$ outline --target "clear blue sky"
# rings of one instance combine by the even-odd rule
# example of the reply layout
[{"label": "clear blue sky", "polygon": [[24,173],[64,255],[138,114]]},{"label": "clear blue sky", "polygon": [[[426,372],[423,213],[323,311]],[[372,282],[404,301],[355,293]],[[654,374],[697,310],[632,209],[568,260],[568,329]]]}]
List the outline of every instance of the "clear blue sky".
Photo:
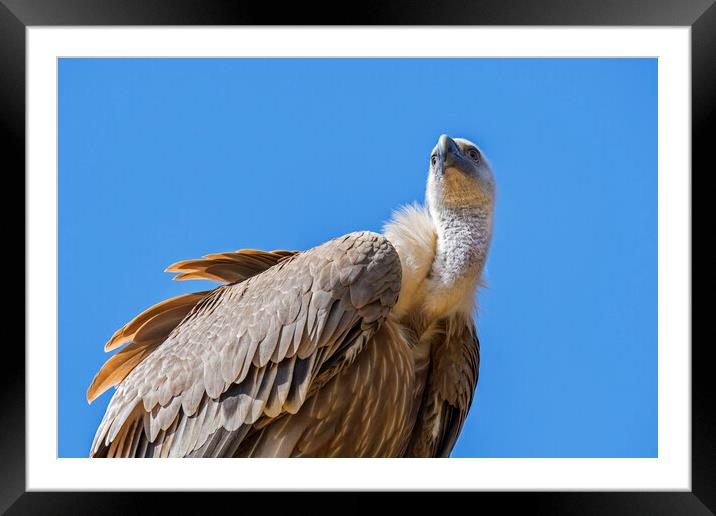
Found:
[{"label": "clear blue sky", "polygon": [[354,230],[378,230],[396,206],[423,199],[429,154],[441,132],[478,142],[493,164],[498,184],[495,236],[487,267],[488,289],[481,291],[478,330],[482,345],[482,361],[476,398],[453,457],[653,457],[657,455],[657,61],[653,59],[195,59],[61,59],[59,71],[59,456],[84,457],[112,393],[87,406],[84,391],[107,356],[101,348],[114,331],[143,309],[168,297],[212,286],[207,282],[175,282],[162,270],[171,262],[239,248],[304,249]]}]

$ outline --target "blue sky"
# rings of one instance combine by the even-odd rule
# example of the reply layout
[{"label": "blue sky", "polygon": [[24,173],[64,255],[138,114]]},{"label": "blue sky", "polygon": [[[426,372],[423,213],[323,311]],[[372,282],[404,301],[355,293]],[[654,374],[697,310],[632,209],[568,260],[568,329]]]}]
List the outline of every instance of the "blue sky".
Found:
[{"label": "blue sky", "polygon": [[162,270],[171,262],[239,248],[306,249],[338,235],[357,230],[379,230],[396,206],[423,199],[429,153],[441,133],[465,137],[479,144],[494,167],[498,188],[494,238],[485,276],[490,286],[479,293],[478,327],[483,361],[475,400],[453,457],[653,457],[657,455],[657,65],[656,59],[64,59],[59,64],[59,451],[61,457],[85,457],[111,392],[87,406],[85,391],[96,371],[108,357],[101,348],[114,331],[143,309],[168,297],[213,286],[208,282],[175,282]]}]

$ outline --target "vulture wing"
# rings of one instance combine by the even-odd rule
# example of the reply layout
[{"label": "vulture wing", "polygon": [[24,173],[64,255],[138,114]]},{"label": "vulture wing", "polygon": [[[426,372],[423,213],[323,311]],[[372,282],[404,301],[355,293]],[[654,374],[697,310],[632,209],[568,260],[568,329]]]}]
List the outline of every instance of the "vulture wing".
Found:
[{"label": "vulture wing", "polygon": [[296,413],[312,391],[351,362],[381,325],[396,302],[400,287],[401,271],[397,253],[385,238],[375,233],[363,232],[350,234],[301,253],[285,257],[262,272],[240,282],[222,286],[207,294],[150,354],[135,359],[138,363],[118,386],[99,427],[91,451],[91,456],[156,457],[183,457],[198,451],[201,456],[226,456],[237,447],[258,420],[277,418],[287,413]]},{"label": "vulture wing", "polygon": [[422,404],[406,456],[411,457],[449,457],[459,435],[472,402],[478,378],[480,356],[479,351],[479,342],[473,321],[465,320],[461,315],[440,321],[438,330],[435,334],[431,354],[431,362],[427,386],[424,392]]}]

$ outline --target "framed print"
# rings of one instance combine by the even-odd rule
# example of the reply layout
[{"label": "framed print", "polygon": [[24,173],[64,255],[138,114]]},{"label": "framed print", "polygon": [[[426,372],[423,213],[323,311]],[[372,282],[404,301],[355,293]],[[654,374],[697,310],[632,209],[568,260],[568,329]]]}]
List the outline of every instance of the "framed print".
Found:
[{"label": "framed print", "polygon": [[[3,488],[1,507],[11,513],[122,512],[140,509],[151,491],[465,491],[543,513],[707,514],[716,507],[707,347],[691,338],[691,170],[706,167],[707,131],[713,120],[716,9],[709,1],[651,6],[636,2],[605,6],[555,2],[551,7],[483,2],[416,8],[390,4],[345,20],[336,15],[193,3],[2,2],[2,106],[14,169],[24,169],[26,200],[26,342],[6,374]],[[104,460],[110,457],[152,457],[160,460]]]}]

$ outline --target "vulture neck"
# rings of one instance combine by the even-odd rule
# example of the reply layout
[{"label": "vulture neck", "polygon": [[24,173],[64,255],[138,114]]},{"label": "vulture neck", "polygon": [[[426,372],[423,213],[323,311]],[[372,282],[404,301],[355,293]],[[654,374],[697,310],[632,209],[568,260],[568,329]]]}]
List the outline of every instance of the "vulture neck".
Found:
[{"label": "vulture neck", "polygon": [[470,313],[474,307],[474,296],[485,263],[491,240],[492,230],[492,207],[477,205],[442,207],[431,210],[437,238],[435,255],[428,279],[428,294],[426,309],[435,316],[445,316],[455,311]]}]

